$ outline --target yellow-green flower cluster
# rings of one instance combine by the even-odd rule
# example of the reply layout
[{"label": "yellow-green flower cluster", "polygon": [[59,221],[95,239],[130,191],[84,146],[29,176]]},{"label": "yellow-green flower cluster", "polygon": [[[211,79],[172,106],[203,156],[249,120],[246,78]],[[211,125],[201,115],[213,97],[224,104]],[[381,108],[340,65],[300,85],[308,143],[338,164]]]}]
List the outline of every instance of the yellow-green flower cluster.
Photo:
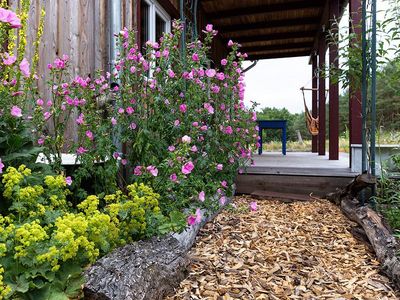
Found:
[{"label": "yellow-green flower cluster", "polygon": [[15,234],[15,243],[14,252],[15,250],[14,258],[24,257],[28,255],[31,248],[36,248],[38,242],[45,240],[48,238],[46,231],[40,224],[39,220],[32,221],[34,222],[24,224],[20,227],[16,229]]},{"label": "yellow-green flower cluster", "polygon": [[7,297],[7,296],[11,291],[11,287],[7,285],[3,282],[4,277],[3,276],[4,272],[4,268],[2,267],[0,267],[0,299],[3,299]]},{"label": "yellow-green flower cluster", "polygon": [[24,177],[24,174],[20,172],[16,168],[12,167],[8,167],[5,174],[3,174],[3,177],[2,182],[4,185],[4,189],[3,196],[7,198],[11,198],[12,196],[13,191],[14,187],[20,184]]}]

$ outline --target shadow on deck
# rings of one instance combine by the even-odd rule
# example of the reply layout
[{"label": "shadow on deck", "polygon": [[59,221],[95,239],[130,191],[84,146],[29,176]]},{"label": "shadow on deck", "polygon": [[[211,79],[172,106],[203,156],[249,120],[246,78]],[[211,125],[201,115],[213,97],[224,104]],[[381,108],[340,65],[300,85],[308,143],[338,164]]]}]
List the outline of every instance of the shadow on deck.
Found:
[{"label": "shadow on deck", "polygon": [[260,194],[271,195],[271,197],[279,197],[279,194],[293,195],[298,195],[301,200],[306,200],[310,193],[319,196],[323,196],[327,194],[345,186],[357,174],[352,172],[349,166],[349,155],[345,153],[340,153],[340,159],[336,161],[329,160],[327,156],[320,156],[314,153],[296,152],[288,152],[286,156],[273,152],[260,155],[254,155],[254,165],[248,166],[243,174],[238,175],[236,182],[238,194]]}]

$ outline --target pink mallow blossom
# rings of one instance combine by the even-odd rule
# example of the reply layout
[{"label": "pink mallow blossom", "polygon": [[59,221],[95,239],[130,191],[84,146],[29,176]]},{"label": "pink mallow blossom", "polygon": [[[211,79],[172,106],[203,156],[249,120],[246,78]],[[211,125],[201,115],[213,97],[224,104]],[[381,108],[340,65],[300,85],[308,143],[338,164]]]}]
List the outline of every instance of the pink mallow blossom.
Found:
[{"label": "pink mallow blossom", "polygon": [[11,116],[16,117],[14,118],[18,118],[22,117],[22,111],[20,107],[16,106],[12,106],[11,111]]},{"label": "pink mallow blossom", "polygon": [[4,162],[3,164],[1,157],[0,159],[0,174],[3,173],[3,168],[5,167]]},{"label": "pink mallow blossom", "polygon": [[177,180],[177,175],[174,173],[169,176],[171,177],[169,177],[172,182],[176,182]]},{"label": "pink mallow blossom", "polygon": [[191,143],[191,137],[190,137],[186,135],[182,137],[182,142],[185,143]]},{"label": "pink mallow blossom", "polygon": [[256,211],[258,208],[257,202],[253,201],[254,202],[251,202],[249,206],[250,206],[250,210],[252,211]]},{"label": "pink mallow blossom", "polygon": [[5,53],[3,59],[4,66],[5,65],[11,65],[15,62],[17,58],[13,55],[9,55],[8,53]]},{"label": "pink mallow blossom", "polygon": [[194,164],[190,161],[186,163],[182,166],[181,170],[182,172],[182,173],[186,175],[190,174],[193,170],[194,168]]},{"label": "pink mallow blossom", "polygon": [[194,215],[189,215],[187,219],[187,221],[188,225],[193,226],[193,225],[201,223],[202,216],[201,215],[201,210],[198,208],[195,213]]},{"label": "pink mallow blossom", "polygon": [[19,66],[20,70],[24,76],[25,78],[30,77],[31,73],[30,75],[30,66],[27,60],[26,59],[25,57],[21,62]]},{"label": "pink mallow blossom", "polygon": [[72,179],[71,176],[69,176],[65,178],[65,182],[69,187],[72,183]]},{"label": "pink mallow blossom", "polygon": [[80,146],[76,151],[78,155],[81,155],[87,152],[88,150],[85,148],[81,146]]},{"label": "pink mallow blossom", "polygon": [[205,200],[205,192],[203,191],[201,191],[198,196],[199,200],[202,202],[206,201]]},{"label": "pink mallow blossom", "polygon": [[179,106],[179,110],[183,113],[185,113],[187,111],[187,107],[186,104],[182,104]]},{"label": "pink mallow blossom", "polygon": [[216,168],[218,171],[222,171],[223,169],[223,164],[217,164]]},{"label": "pink mallow blossom", "polygon": [[0,8],[0,22],[7,23],[9,24],[11,28],[21,28],[22,26],[21,21],[19,18],[13,11],[2,8]]},{"label": "pink mallow blossom", "polygon": [[76,120],[76,122],[79,126],[80,125],[84,124],[84,115],[85,114],[81,113]]},{"label": "pink mallow blossom", "polygon": [[142,166],[136,166],[134,169],[134,175],[138,176],[142,175]]},{"label": "pink mallow blossom", "polygon": [[154,166],[148,166],[146,169],[155,177],[158,175],[158,169]]},{"label": "pink mallow blossom", "polygon": [[216,74],[216,73],[215,69],[207,69],[205,72],[205,74],[208,76],[206,77],[213,78]]},{"label": "pink mallow blossom", "polygon": [[214,114],[214,109],[212,105],[208,103],[204,103],[204,105],[203,105],[206,110],[207,110],[209,114]]},{"label": "pink mallow blossom", "polygon": [[89,130],[86,131],[86,136],[91,140],[95,139],[94,138],[94,137],[93,133]]}]

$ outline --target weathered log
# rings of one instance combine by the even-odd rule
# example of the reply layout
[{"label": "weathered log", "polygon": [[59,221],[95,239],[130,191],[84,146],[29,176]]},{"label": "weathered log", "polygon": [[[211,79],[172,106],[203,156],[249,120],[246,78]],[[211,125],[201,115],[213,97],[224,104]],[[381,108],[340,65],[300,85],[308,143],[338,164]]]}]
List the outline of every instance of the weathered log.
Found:
[{"label": "weathered log", "polygon": [[351,220],[355,222],[362,227],[375,253],[378,260],[381,264],[382,270],[392,280],[396,287],[400,289],[400,260],[397,255],[400,249],[400,246],[396,239],[380,214],[379,214],[368,206],[360,204],[356,197],[362,190],[375,184],[377,179],[367,174],[363,174],[358,176],[345,188],[334,193],[327,195],[327,199],[331,200],[341,207],[342,212]]},{"label": "weathered log", "polygon": [[228,199],[216,212],[212,213],[206,210],[202,210],[202,222],[193,226],[188,227],[185,231],[131,244],[115,250],[92,265],[84,274],[86,281],[84,288],[85,299],[94,300],[153,300],[162,299],[174,290],[187,275],[190,263],[187,253],[194,243],[197,235],[202,226],[206,223],[210,221],[232,200]]},{"label": "weathered log", "polygon": [[160,238],[154,238],[136,243],[127,245],[114,251],[108,255],[102,258],[92,266],[85,273],[85,277],[87,281],[84,286],[85,299],[96,300],[124,299],[129,300],[162,299],[167,294],[173,291],[187,275],[190,262],[186,255],[186,251],[174,237],[170,236]]}]

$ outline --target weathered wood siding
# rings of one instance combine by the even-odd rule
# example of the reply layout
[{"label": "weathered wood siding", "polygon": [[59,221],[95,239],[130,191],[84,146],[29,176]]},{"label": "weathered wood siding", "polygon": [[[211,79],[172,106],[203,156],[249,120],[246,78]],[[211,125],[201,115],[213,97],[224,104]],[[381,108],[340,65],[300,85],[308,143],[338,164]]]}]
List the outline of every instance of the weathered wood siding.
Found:
[{"label": "weathered wood siding", "polygon": [[[71,63],[71,75],[79,75],[84,77],[95,74],[95,70],[109,70],[109,43],[110,39],[109,24],[109,4],[110,0],[30,0],[30,7],[27,39],[28,48],[26,54],[28,60],[32,60],[33,47],[30,47],[36,38],[40,18],[41,10],[45,10],[44,29],[40,46],[40,62],[37,72],[43,77],[48,76],[47,64],[53,62],[56,57],[64,54],[69,55]],[[136,11],[136,0],[121,0],[121,18],[123,27],[133,28],[137,28]],[[20,4],[20,0],[10,0],[10,5],[16,10]]]}]

